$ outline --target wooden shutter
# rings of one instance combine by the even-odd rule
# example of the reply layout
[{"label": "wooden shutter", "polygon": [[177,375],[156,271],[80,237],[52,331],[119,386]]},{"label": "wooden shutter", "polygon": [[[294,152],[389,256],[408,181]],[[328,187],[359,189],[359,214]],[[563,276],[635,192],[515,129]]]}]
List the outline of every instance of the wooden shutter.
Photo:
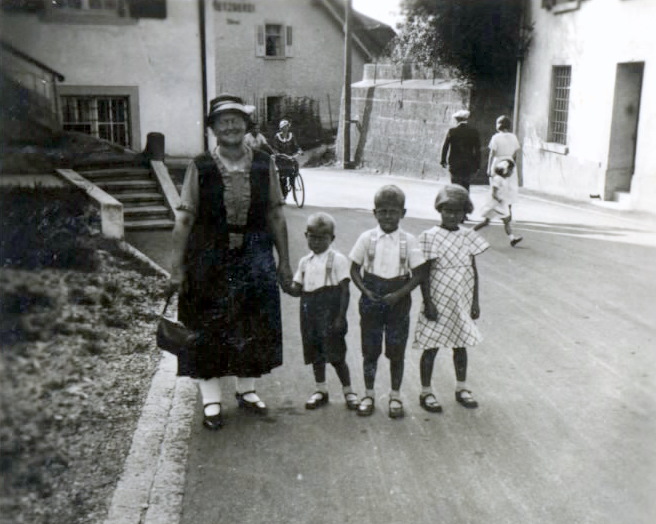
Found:
[{"label": "wooden shutter", "polygon": [[255,55],[258,57],[265,57],[265,28],[262,24],[255,27]]},{"label": "wooden shutter", "polygon": [[166,0],[128,0],[131,18],[143,18],[162,19],[166,19],[167,15],[167,9]]},{"label": "wooden shutter", "polygon": [[293,37],[292,26],[286,26],[285,39],[285,57],[294,57],[293,48]]}]

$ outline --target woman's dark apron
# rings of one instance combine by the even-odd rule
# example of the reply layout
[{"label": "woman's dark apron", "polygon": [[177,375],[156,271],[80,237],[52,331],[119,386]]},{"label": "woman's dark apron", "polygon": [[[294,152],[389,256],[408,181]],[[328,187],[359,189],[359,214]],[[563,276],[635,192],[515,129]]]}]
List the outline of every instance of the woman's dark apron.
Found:
[{"label": "woman's dark apron", "polygon": [[[222,176],[215,161],[208,152],[194,159],[199,172],[199,205],[185,255],[185,283],[179,297],[179,319],[188,327],[198,332],[198,341],[187,354],[178,359],[178,375],[204,379],[232,375],[243,377],[257,377],[282,364],[282,335],[280,301],[273,250],[273,239],[267,228],[266,216],[269,208],[269,155],[254,150],[250,173],[251,201],[246,226],[235,226],[227,223]],[[238,249],[229,249],[228,232],[244,234],[243,246]]]}]

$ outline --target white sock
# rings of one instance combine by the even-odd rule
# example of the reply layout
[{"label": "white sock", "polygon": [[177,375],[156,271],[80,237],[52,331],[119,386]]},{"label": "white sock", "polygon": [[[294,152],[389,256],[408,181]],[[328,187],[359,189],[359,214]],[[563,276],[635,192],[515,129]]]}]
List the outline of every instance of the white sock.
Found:
[{"label": "white sock", "polygon": [[325,382],[321,383],[316,382],[316,391],[322,392],[323,393],[327,393],[328,389],[327,391],[326,383]]},{"label": "white sock", "polygon": [[456,390],[456,391],[460,391],[467,388],[466,382],[462,381],[457,381]]},{"label": "white sock", "polygon": [[220,406],[215,402],[221,402],[221,390],[220,383],[218,378],[213,378],[209,379],[198,379],[197,382],[201,395],[203,406],[210,404],[207,408],[204,408],[204,413],[208,416],[217,415],[220,411]]},{"label": "white sock", "polygon": [[255,378],[251,377],[237,377],[236,384],[236,390],[239,394],[243,394],[247,392],[251,392],[247,394],[243,397],[246,401],[251,402],[257,402],[261,400],[257,394],[252,392],[255,391]]}]

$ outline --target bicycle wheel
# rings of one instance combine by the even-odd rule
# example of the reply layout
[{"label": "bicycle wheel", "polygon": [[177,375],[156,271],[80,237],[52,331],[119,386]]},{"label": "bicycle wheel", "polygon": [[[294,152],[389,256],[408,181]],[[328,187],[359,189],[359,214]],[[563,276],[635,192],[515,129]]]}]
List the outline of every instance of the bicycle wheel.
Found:
[{"label": "bicycle wheel", "polygon": [[304,182],[299,170],[294,178],[292,188],[293,197],[296,204],[299,208],[303,207],[305,199],[305,195]]}]

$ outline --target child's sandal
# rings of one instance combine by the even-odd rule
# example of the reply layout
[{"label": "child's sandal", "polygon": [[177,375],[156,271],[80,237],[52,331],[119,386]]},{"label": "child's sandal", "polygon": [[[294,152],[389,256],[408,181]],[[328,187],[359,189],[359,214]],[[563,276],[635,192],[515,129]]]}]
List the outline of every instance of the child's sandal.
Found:
[{"label": "child's sandal", "polygon": [[469,409],[473,409],[478,407],[478,403],[473,397],[471,391],[465,389],[459,390],[461,391],[456,391],[455,396],[456,401],[465,407]]},{"label": "child's sandal", "polygon": [[395,419],[404,417],[404,410],[402,400],[395,398],[389,400],[389,411],[388,413],[390,418]]},{"label": "child's sandal", "polygon": [[344,395],[345,399],[346,406],[348,410],[357,410],[359,405],[359,402],[358,397],[356,393],[351,392]]},{"label": "child's sandal", "polygon": [[306,409],[313,410],[318,408],[327,404],[329,400],[329,396],[328,392],[317,391],[311,395],[310,399],[306,402],[305,407]]},{"label": "child's sandal", "polygon": [[357,416],[371,416],[374,411],[374,398],[370,396],[365,396],[359,404],[357,410]]},{"label": "child's sandal", "polygon": [[419,398],[420,406],[425,410],[432,413],[438,413],[442,412],[442,407],[437,399],[433,393],[422,393]]}]

